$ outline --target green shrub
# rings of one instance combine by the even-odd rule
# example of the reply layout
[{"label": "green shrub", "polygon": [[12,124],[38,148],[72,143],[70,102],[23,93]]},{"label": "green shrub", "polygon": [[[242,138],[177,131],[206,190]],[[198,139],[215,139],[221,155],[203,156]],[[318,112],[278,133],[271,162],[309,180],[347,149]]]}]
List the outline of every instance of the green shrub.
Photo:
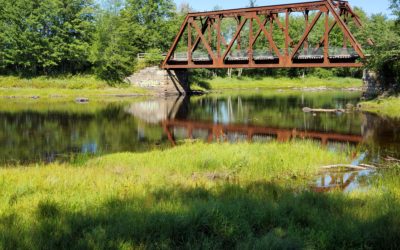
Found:
[{"label": "green shrub", "polygon": [[330,70],[325,69],[321,68],[318,68],[317,70],[316,68],[313,74],[315,76],[321,79],[331,79],[334,75],[332,71]]},{"label": "green shrub", "polygon": [[151,49],[146,52],[144,60],[147,66],[156,66],[160,64],[163,60],[164,58],[162,55],[162,54],[161,50],[157,49]]}]

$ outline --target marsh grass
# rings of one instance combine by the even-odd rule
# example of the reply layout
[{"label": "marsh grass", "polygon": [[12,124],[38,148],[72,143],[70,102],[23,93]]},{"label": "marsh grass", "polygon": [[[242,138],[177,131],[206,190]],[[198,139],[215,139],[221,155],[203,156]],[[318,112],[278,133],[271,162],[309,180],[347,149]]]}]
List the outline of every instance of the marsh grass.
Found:
[{"label": "marsh grass", "polygon": [[399,118],[400,118],[400,97],[392,97],[388,98],[376,100],[365,102],[360,103],[360,106],[361,110],[370,112],[390,117]]},{"label": "marsh grass", "polygon": [[322,79],[316,77],[296,78],[292,78],[282,77],[276,78],[272,77],[254,78],[245,77],[239,78],[225,78],[217,77],[210,80],[205,80],[197,81],[201,84],[193,83],[194,86],[200,89],[205,88],[209,90],[241,89],[253,89],[257,88],[264,89],[282,89],[305,88],[315,88],[322,87],[338,89],[355,88],[362,88],[362,82],[360,79],[352,78],[342,78],[336,77],[332,78]]},{"label": "marsh grass", "polygon": [[45,76],[29,78],[25,78],[13,76],[0,76],[0,86],[4,88],[29,88],[34,89],[36,88],[41,89],[45,88],[74,89],[104,89],[110,87],[106,82],[99,79],[92,75],[78,75],[74,76],[67,76],[47,77]]},{"label": "marsh grass", "polygon": [[105,156],[73,164],[52,164],[45,166],[23,166],[0,169],[0,249],[191,249],[355,249],[398,249],[400,243],[399,188],[399,167],[393,168],[390,173],[375,181],[369,193],[356,192],[349,194],[338,193],[318,194],[307,191],[308,179],[317,171],[319,166],[347,161],[346,155],[327,151],[313,142],[293,142],[289,143],[253,144],[218,144],[186,143],[173,149],[152,151],[145,153],[122,153]]},{"label": "marsh grass", "polygon": [[144,95],[149,93],[147,90],[127,84],[119,84],[112,86],[109,85],[104,81],[99,80],[93,76],[89,75],[78,76],[53,77],[38,77],[29,79],[11,76],[0,76],[0,97],[3,97],[11,99],[30,98],[35,96],[41,99],[56,101],[74,98],[77,97],[88,97],[100,99],[110,99],[114,96],[119,95]]}]

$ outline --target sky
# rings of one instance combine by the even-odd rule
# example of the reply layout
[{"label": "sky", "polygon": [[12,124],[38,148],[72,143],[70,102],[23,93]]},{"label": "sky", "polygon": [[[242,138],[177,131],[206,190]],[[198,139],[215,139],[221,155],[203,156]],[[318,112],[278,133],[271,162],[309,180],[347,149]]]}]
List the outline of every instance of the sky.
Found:
[{"label": "sky", "polygon": [[[191,7],[197,11],[206,11],[211,10],[217,5],[224,9],[239,8],[247,7],[249,3],[249,0],[174,0],[178,7],[182,3],[189,3]],[[356,6],[360,7],[369,14],[379,13],[383,13],[390,16],[389,4],[389,0],[348,0],[352,7]],[[271,5],[292,3],[308,1],[306,0],[257,0],[256,3],[257,6],[262,6]]]}]

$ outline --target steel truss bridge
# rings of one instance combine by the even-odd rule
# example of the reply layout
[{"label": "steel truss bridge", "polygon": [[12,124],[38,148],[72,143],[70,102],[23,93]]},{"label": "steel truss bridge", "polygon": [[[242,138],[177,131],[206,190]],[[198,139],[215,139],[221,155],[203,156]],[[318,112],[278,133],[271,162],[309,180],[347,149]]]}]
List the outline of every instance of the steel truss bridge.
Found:
[{"label": "steel truss bridge", "polygon": [[[350,30],[350,23],[358,28],[363,27],[360,19],[354,12],[347,1],[324,0],[318,1],[250,8],[194,13],[188,13],[162,65],[163,69],[220,68],[294,68],[299,67],[303,68],[312,67],[362,67],[362,61],[365,57],[361,46]],[[304,31],[300,37],[291,37],[291,17],[304,18]],[[332,45],[332,32],[336,27],[340,30],[341,44]],[[311,37],[316,33],[322,37],[316,39]]]}]

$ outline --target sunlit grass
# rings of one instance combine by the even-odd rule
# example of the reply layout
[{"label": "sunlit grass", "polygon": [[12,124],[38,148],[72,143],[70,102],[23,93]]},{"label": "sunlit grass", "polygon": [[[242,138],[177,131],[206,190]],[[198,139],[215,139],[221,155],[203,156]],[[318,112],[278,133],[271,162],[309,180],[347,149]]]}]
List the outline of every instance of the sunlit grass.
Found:
[{"label": "sunlit grass", "polygon": [[397,167],[387,179],[374,181],[370,193],[357,192],[347,195],[335,192],[330,194],[316,194],[305,191],[308,182],[321,165],[348,162],[345,154],[330,152],[311,142],[292,142],[288,143],[252,144],[217,144],[187,143],[172,149],[142,153],[126,153],[114,154],[72,164],[59,164],[23,166],[0,169],[0,248],[9,249],[83,249],[212,248],[263,249],[290,248],[294,249],[307,248],[319,249],[348,248],[375,248],[396,249],[400,243],[398,235],[400,228],[399,206],[400,188]]},{"label": "sunlit grass", "polygon": [[365,102],[360,103],[360,106],[361,110],[375,113],[386,116],[400,118],[400,97],[390,97],[392,98],[388,98],[376,100]]},{"label": "sunlit grass", "polygon": [[132,95],[139,95],[148,94],[148,90],[126,84],[116,84],[115,86],[111,86],[105,82],[89,75],[90,76],[79,76],[59,77],[55,78],[49,77],[38,77],[29,79],[9,76],[10,77],[2,76],[0,78],[0,98],[36,98],[53,100],[53,101],[69,99],[79,97],[88,97],[102,99],[108,99],[114,96],[119,95],[127,96]]},{"label": "sunlit grass", "polygon": [[37,88],[41,89],[46,88],[74,89],[104,89],[110,87],[108,83],[95,77],[91,75],[78,75],[74,76],[66,76],[48,77],[44,76],[38,77],[27,78],[11,76],[0,76],[0,87],[7,88],[28,88],[33,89]]},{"label": "sunlit grass", "polygon": [[252,89],[256,88],[271,89],[281,89],[304,88],[315,88],[322,87],[339,89],[346,88],[362,88],[362,82],[360,79],[352,78],[341,78],[337,77],[325,79],[321,79],[316,77],[296,78],[279,77],[277,78],[270,77],[256,78],[242,77],[244,78],[225,78],[217,77],[210,80],[202,80],[205,82],[201,85],[206,85],[209,89],[213,90],[236,89]]}]

